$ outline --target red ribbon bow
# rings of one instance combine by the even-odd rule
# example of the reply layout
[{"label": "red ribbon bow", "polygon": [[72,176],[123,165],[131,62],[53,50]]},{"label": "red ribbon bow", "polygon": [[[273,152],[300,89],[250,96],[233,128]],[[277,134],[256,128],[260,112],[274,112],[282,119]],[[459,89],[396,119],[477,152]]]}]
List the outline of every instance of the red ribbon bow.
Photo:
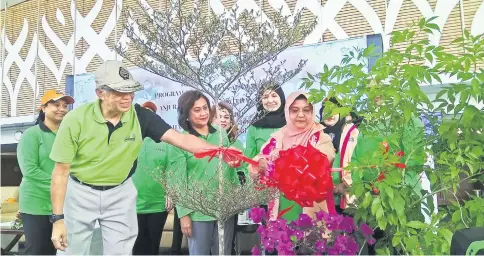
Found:
[{"label": "red ribbon bow", "polygon": [[330,172],[330,165],[328,157],[310,145],[306,147],[301,145],[290,149],[280,151],[278,159],[274,161],[274,171],[271,178],[273,183],[284,195],[288,199],[294,201],[303,207],[312,207],[314,203],[323,201],[333,196],[333,184]]},{"label": "red ribbon bow", "polygon": [[[218,147],[218,148],[201,152],[195,153],[194,156],[199,159],[202,158],[209,156],[209,162],[215,157],[221,154],[222,154],[222,158],[226,163],[231,162],[242,161],[248,163],[252,165],[258,165],[258,162],[255,161],[243,155],[242,152],[233,149],[222,147]],[[233,167],[236,168],[240,167],[240,163],[238,165]]]}]

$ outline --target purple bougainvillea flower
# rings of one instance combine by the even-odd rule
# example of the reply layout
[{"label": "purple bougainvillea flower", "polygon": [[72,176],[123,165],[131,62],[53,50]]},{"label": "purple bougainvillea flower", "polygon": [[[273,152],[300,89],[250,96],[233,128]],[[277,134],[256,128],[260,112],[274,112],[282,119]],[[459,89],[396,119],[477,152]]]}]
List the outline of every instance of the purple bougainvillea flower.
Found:
[{"label": "purple bougainvillea flower", "polygon": [[331,248],[329,248],[327,252],[328,252],[328,255],[339,255],[339,248],[333,247]]},{"label": "purple bougainvillea flower", "polygon": [[339,226],[339,229],[344,232],[348,233],[352,233],[355,229],[356,231],[356,226],[354,222],[353,218],[346,216],[345,218],[344,216]]},{"label": "purple bougainvillea flower", "polygon": [[364,236],[368,237],[369,236],[373,235],[373,229],[365,223],[363,223],[360,225],[360,229]]},{"label": "purple bougainvillea flower", "polygon": [[262,254],[260,248],[256,246],[254,246],[251,251],[252,255],[260,255]]},{"label": "purple bougainvillea flower", "polygon": [[259,225],[256,231],[257,233],[262,235],[263,234],[265,233],[265,227],[263,225]]},{"label": "purple bougainvillea flower", "polygon": [[323,253],[321,252],[325,252],[327,248],[326,247],[326,241],[324,240],[320,240],[316,241],[316,242],[314,246],[317,251]]},{"label": "purple bougainvillea flower", "polygon": [[376,240],[373,238],[369,238],[371,239],[368,239],[367,243],[370,245],[371,245],[375,244]]},{"label": "purple bougainvillea flower", "polygon": [[318,221],[322,221],[324,217],[324,216],[326,213],[322,211],[320,211],[316,213],[316,218]]},{"label": "purple bougainvillea flower", "polygon": [[300,230],[295,230],[294,232],[293,230],[293,235],[295,235],[297,240],[302,240],[304,237],[304,232]]},{"label": "purple bougainvillea flower", "polygon": [[[338,235],[335,240],[333,247],[334,248],[338,250],[339,254],[348,255],[355,255],[358,251],[358,245],[354,239],[353,237],[344,235]],[[329,249],[328,252],[329,254]]]},{"label": "purple bougainvillea flower", "polygon": [[343,216],[338,214],[333,214],[323,213],[322,215],[322,219],[324,222],[326,226],[326,228],[330,231],[338,230],[341,223],[343,220]]},{"label": "purple bougainvillea flower", "polygon": [[300,214],[297,220],[295,221],[297,226],[303,228],[309,228],[313,226],[313,221],[311,217],[305,214]]},{"label": "purple bougainvillea flower", "polygon": [[266,209],[264,209],[260,207],[256,207],[258,208],[254,208],[250,209],[249,214],[249,218],[256,223],[260,223],[261,222],[267,218],[267,214],[265,210]]}]

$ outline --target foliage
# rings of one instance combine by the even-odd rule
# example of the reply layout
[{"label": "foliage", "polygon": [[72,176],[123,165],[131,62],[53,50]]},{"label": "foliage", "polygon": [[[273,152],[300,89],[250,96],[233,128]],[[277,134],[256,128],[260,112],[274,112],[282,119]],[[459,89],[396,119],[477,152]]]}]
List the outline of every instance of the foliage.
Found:
[{"label": "foliage", "polygon": [[[483,219],[477,212],[478,207],[482,207],[482,198],[473,198],[464,204],[456,200],[450,207],[441,208],[438,214],[434,213],[435,206],[432,200],[434,194],[443,194],[456,199],[461,181],[478,182],[483,181],[483,138],[484,114],[483,110],[484,92],[484,39],[482,35],[474,36],[466,31],[463,36],[454,40],[451,46],[456,46],[461,52],[450,51],[443,46],[435,46],[425,39],[417,39],[419,34],[440,33],[438,26],[432,22],[435,18],[423,19],[404,30],[391,33],[393,47],[379,55],[375,54],[375,45],[364,49],[355,49],[344,56],[341,65],[330,68],[325,66],[321,73],[308,75],[304,80],[303,87],[310,89],[311,101],[320,102],[326,97],[336,97],[342,106],[338,106],[328,101],[324,113],[325,117],[337,114],[344,116],[352,112],[365,119],[359,127],[361,135],[358,139],[358,147],[366,147],[364,154],[354,157],[349,168],[354,180],[350,192],[356,196],[356,203],[346,211],[354,214],[357,221],[364,221],[385,231],[385,237],[377,242],[378,252],[384,254],[448,254],[453,230],[470,226],[484,226]],[[433,100],[422,91],[422,86],[442,84],[444,79],[456,82],[443,85]],[[418,178],[423,169],[430,179],[432,193],[421,189]],[[424,160],[432,155],[436,168],[424,167]],[[372,67],[368,69],[369,57],[379,57]],[[429,123],[424,128],[420,117]],[[426,222],[423,213],[431,217]]]},{"label": "foliage", "polygon": [[[297,253],[323,255],[321,254],[338,255],[354,255],[360,252],[360,247],[366,243],[374,244],[374,239],[370,237],[374,232],[368,225],[363,224],[359,227],[356,226],[352,217],[335,214],[331,214],[321,211],[316,213],[317,220],[314,220],[309,216],[305,214],[300,214],[298,219],[289,223],[285,219],[269,220],[266,210],[262,208],[252,208],[248,216],[256,223],[261,223],[256,231],[260,235],[262,248],[270,253],[276,250],[279,255],[294,255]],[[252,251],[253,255],[261,255],[261,248],[255,246]],[[325,225],[321,225],[321,220]],[[356,242],[362,240],[360,244]]]}]

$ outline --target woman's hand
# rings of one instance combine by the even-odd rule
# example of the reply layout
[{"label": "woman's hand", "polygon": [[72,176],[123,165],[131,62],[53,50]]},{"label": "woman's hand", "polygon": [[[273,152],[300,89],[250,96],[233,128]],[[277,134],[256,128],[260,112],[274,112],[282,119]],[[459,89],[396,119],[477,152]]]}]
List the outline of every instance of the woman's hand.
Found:
[{"label": "woman's hand", "polygon": [[336,194],[342,195],[345,194],[347,186],[343,183],[338,183],[340,184],[336,184],[334,188],[333,193]]},{"label": "woman's hand", "polygon": [[189,215],[188,215],[180,218],[180,224],[182,233],[186,236],[187,236],[187,238],[192,236],[192,223],[191,219]]},{"label": "woman's hand", "polygon": [[259,160],[259,164],[258,168],[259,172],[263,172],[267,169],[268,163],[267,159],[262,158]]},{"label": "woman's hand", "polygon": [[168,212],[172,210],[174,206],[173,207],[173,203],[171,199],[167,196],[165,196],[165,210]]}]

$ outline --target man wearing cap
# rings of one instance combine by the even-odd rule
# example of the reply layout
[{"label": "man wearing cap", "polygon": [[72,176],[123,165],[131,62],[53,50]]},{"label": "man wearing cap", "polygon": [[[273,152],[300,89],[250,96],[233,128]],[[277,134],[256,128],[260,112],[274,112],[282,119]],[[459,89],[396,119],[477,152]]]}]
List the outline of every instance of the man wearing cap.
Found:
[{"label": "man wearing cap", "polygon": [[52,241],[57,249],[65,251],[69,254],[88,254],[95,222],[99,221],[103,239],[103,255],[131,254],[138,233],[136,207],[137,192],[131,177],[137,167],[136,160],[144,138],[148,137],[157,142],[163,141],[190,152],[197,152],[217,147],[194,136],[177,132],[153,112],[132,103],[135,92],[144,89],[132,76],[122,62],[109,60],[99,66],[95,73],[97,101],[82,105],[67,114],[59,130],[49,158],[56,162],[52,177],[51,196],[53,209],[51,220],[53,224]]}]

